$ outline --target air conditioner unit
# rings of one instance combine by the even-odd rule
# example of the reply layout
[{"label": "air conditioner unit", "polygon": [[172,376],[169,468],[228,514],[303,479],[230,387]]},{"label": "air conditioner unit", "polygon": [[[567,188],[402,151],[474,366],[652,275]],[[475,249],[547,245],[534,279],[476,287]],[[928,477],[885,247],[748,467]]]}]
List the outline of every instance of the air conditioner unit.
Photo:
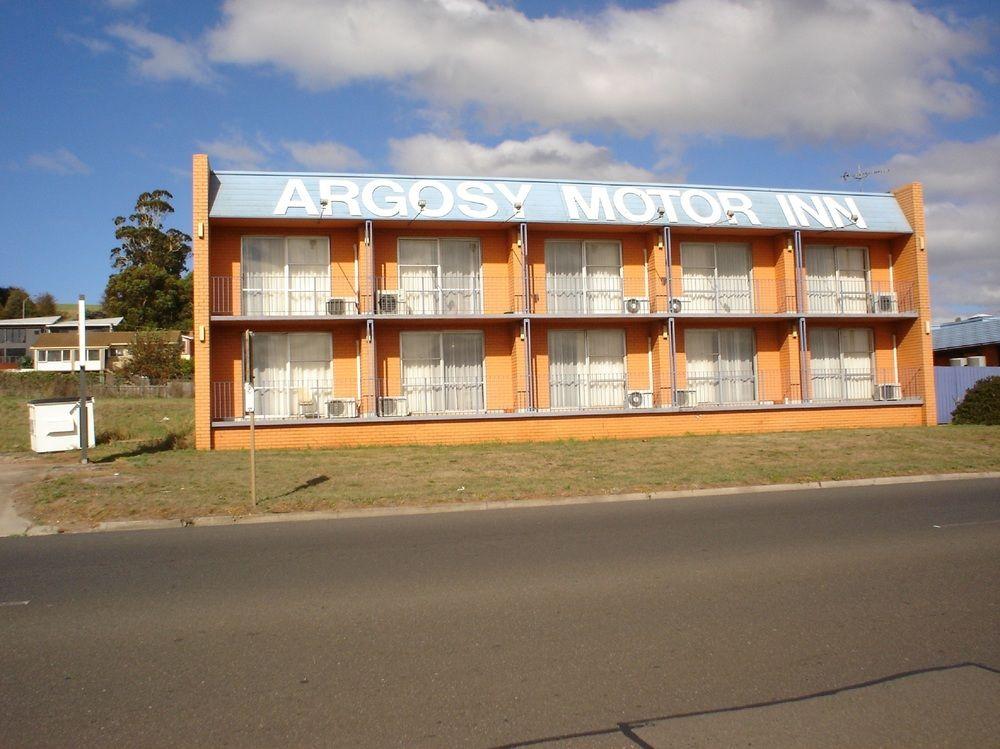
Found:
[{"label": "air conditioner unit", "polygon": [[881,383],[876,386],[875,400],[884,401],[897,401],[902,399],[901,385],[896,383]]},{"label": "air conditioner unit", "polygon": [[653,408],[653,396],[652,391],[645,391],[635,390],[627,393],[626,400],[626,404],[628,408],[632,409]]},{"label": "air conditioner unit", "polygon": [[676,314],[681,312],[683,307],[682,300],[681,298],[671,298],[669,302],[669,312]]},{"label": "air conditioner unit", "polygon": [[894,292],[881,292],[873,294],[873,312],[880,314],[893,314],[899,311],[897,294]]},{"label": "air conditioner unit", "polygon": [[409,407],[407,397],[403,396],[401,397],[398,396],[394,397],[379,397],[379,415],[387,417],[409,416]]},{"label": "air conditioner unit", "polygon": [[378,296],[378,312],[382,314],[393,315],[400,314],[401,306],[400,292],[396,289],[391,291],[379,291]]},{"label": "air conditioner unit", "polygon": [[344,398],[334,398],[329,401],[327,405],[327,410],[329,418],[356,418],[358,415],[358,405],[356,399]]},{"label": "air conditioner unit", "polygon": [[638,314],[649,313],[650,309],[649,299],[641,297],[631,297],[625,299],[624,304],[625,313],[634,314]]},{"label": "air conditioner unit", "polygon": [[326,306],[326,313],[329,315],[352,315],[358,313],[358,303],[356,299],[352,297],[335,298],[328,299]]},{"label": "air conditioner unit", "polygon": [[698,405],[697,392],[695,389],[677,389],[674,394],[674,405],[678,407],[692,407]]}]

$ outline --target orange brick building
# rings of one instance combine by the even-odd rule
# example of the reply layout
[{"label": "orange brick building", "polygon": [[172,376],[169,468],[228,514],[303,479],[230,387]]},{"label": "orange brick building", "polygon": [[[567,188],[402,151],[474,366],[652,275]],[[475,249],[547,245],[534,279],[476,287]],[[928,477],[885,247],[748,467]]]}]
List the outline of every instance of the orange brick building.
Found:
[{"label": "orange brick building", "polygon": [[258,446],[280,447],[533,440],[933,424],[935,416],[922,190],[915,182],[886,195],[653,185],[212,171],[205,155],[193,156],[195,317],[196,441],[200,449],[246,447],[249,409],[255,412]]}]

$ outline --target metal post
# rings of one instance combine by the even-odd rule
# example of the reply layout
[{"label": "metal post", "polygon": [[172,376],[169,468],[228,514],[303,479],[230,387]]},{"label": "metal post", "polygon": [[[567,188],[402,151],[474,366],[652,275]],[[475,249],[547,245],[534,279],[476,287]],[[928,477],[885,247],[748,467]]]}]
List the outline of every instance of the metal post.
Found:
[{"label": "metal post", "polygon": [[663,228],[663,243],[665,255],[665,272],[666,294],[667,308],[669,311],[670,305],[670,301],[673,295],[672,278],[672,260],[671,237],[671,229],[668,225]]},{"label": "metal post", "polygon": [[[252,506],[256,510],[257,504],[256,477],[255,452],[255,407],[250,413],[249,451],[250,455],[250,490]],[[253,394],[253,387],[249,389]]]},{"label": "metal post", "polygon": [[676,402],[677,377],[676,368],[676,331],[675,318],[672,316],[667,319],[669,343],[669,359],[670,369],[671,395],[672,401]]},{"label": "metal post", "polygon": [[249,414],[249,451],[250,473],[250,491],[252,508],[256,509],[257,504],[255,447],[255,420],[256,400],[254,366],[253,360],[254,356],[254,331],[244,330],[243,349],[244,412]]},{"label": "metal post", "polygon": [[522,283],[524,299],[524,312],[529,314],[534,311],[531,298],[531,282],[528,263],[528,232],[526,223],[521,223],[518,230],[519,242],[521,246],[522,274]]},{"label": "metal post", "polygon": [[86,307],[84,295],[80,295],[78,302],[78,363],[79,367],[80,425],[79,432],[80,436],[81,458],[81,464],[88,464],[89,427],[87,401],[86,362]]},{"label": "metal post", "polygon": [[801,238],[801,232],[797,230],[793,233],[795,265],[795,276],[796,308],[799,313],[805,312],[804,306],[803,285],[804,280],[802,271],[803,267],[803,254]]},{"label": "metal post", "polygon": [[800,360],[800,389],[801,401],[806,402],[811,401],[812,395],[811,381],[809,379],[807,337],[807,326],[805,317],[800,317],[798,321]]}]

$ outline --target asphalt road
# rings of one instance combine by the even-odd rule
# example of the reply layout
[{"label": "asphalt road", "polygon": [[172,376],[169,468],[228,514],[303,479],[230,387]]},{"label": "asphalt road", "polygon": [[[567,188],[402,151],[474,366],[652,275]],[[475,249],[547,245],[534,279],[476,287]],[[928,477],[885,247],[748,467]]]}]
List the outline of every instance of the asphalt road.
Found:
[{"label": "asphalt road", "polygon": [[[919,695],[956,746],[1000,735],[981,708],[1000,716],[994,684],[1000,667],[1000,480],[970,480],[719,497],[332,521],[0,539],[0,746],[495,746],[536,742],[544,746],[695,746],[708,729],[669,716],[720,716],[716,735],[738,744],[754,730],[782,728],[791,745],[819,745],[831,728],[792,710],[832,706],[824,719],[842,725],[836,706],[862,703],[875,724]],[[916,718],[891,729],[901,745],[941,744]],[[869,703],[861,690],[803,699],[870,682],[881,685]],[[767,703],[770,717],[731,708]]]}]

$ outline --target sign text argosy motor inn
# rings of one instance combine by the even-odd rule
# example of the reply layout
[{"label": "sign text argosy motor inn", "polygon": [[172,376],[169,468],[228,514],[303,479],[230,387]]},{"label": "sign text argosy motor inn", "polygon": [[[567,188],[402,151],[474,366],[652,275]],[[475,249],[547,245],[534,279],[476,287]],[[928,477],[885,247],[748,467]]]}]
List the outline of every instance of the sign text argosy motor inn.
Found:
[{"label": "sign text argosy motor inn", "polygon": [[761,189],[642,184],[568,183],[544,180],[506,180],[229,172],[215,172],[210,216],[233,218],[314,218],[392,220],[433,219],[455,221],[662,225],[702,227],[715,225],[781,229],[809,228],[896,233],[910,233],[911,229],[892,194],[828,192],[805,192]]}]

